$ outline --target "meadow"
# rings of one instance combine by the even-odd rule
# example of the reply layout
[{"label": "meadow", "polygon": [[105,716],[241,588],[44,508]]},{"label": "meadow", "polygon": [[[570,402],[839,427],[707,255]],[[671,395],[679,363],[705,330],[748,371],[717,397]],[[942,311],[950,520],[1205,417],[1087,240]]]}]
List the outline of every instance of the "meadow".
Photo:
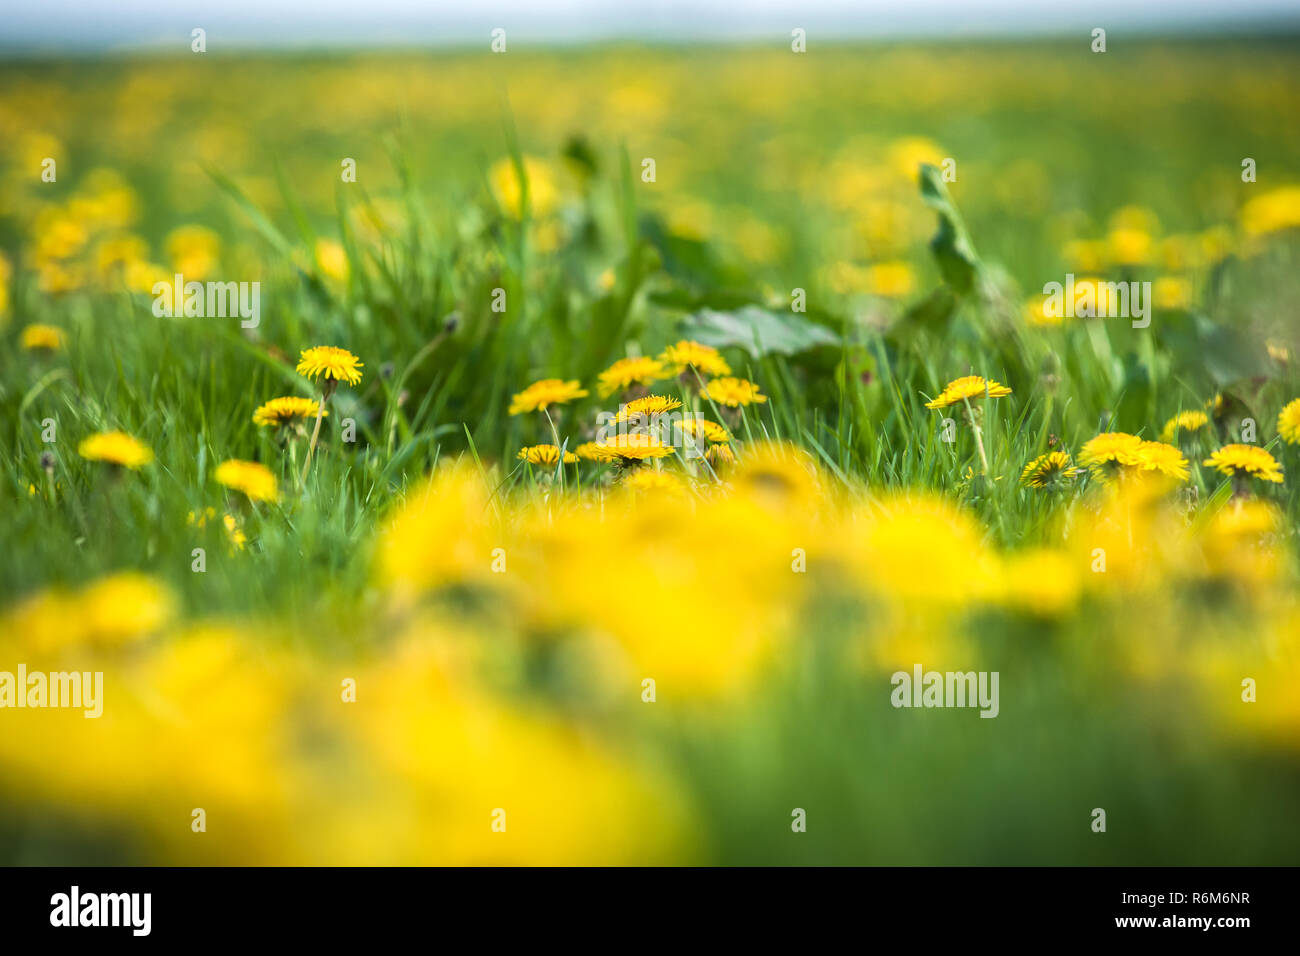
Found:
[{"label": "meadow", "polygon": [[[330,54],[189,54],[0,62],[0,530],[0,859],[7,863],[499,863],[1284,864],[1300,859],[1300,614],[1295,557],[1300,429],[1300,128],[1296,39],[1112,40],[1104,55],[1079,40],[873,45],[616,47]],[[893,706],[894,675],[916,668],[999,674],[999,709]],[[103,672],[103,715],[6,702],[3,673]],[[1053,316],[1042,289],[1069,276],[1096,298],[1113,282],[1149,283],[1150,318]],[[156,314],[184,281],[259,284],[259,317]]]}]

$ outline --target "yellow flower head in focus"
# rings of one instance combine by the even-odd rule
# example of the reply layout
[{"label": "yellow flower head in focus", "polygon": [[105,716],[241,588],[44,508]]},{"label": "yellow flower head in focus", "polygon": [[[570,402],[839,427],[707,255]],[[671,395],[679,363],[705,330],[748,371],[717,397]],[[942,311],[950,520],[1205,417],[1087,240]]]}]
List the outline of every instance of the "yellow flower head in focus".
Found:
[{"label": "yellow flower head in focus", "polygon": [[671,376],[671,372],[659,360],[647,357],[629,357],[617,361],[609,368],[599,374],[598,391],[602,397],[606,397],[635,385],[647,385]]},{"label": "yellow flower head in focus", "polygon": [[1281,409],[1278,419],[1278,432],[1285,441],[1290,444],[1300,444],[1300,399],[1294,399]]},{"label": "yellow flower head in focus", "polygon": [[1142,440],[1131,434],[1120,432],[1102,433],[1087,442],[1079,450],[1078,461],[1088,467],[1094,476],[1104,481],[1114,479],[1124,468],[1134,468],[1139,466],[1139,450],[1142,444]]},{"label": "yellow flower head in focus", "polygon": [[251,501],[274,501],[278,499],[278,485],[274,474],[261,463],[232,459],[224,462],[216,468],[215,477],[216,481],[225,487],[244,493]]},{"label": "yellow flower head in focus", "polygon": [[361,380],[363,364],[351,353],[344,349],[332,346],[319,346],[303,350],[296,371],[310,378],[324,377],[328,381],[342,381],[354,386]]},{"label": "yellow flower head in focus", "polygon": [[636,417],[649,419],[656,415],[661,415],[682,407],[682,403],[678,400],[666,396],[650,395],[632,401],[622,405],[612,423],[624,422]]},{"label": "yellow flower head in focus", "polygon": [[1040,488],[1050,487],[1075,476],[1080,470],[1071,467],[1070,456],[1064,452],[1056,451],[1041,455],[1029,462],[1024,468],[1020,477],[1021,484],[1029,487]]},{"label": "yellow flower head in focus", "polygon": [[704,376],[727,376],[732,370],[716,348],[688,340],[681,340],[667,347],[659,357],[659,361],[670,370],[673,375],[680,374],[693,367]]},{"label": "yellow flower head in focus", "polygon": [[711,380],[707,385],[705,394],[713,401],[724,406],[735,407],[766,403],[768,398],[760,393],[760,387],[748,380],[732,377],[724,377]]},{"label": "yellow flower head in focus", "polygon": [[637,433],[615,435],[602,442],[598,442],[596,448],[622,461],[641,461],[649,459],[669,457],[674,453],[672,447],[664,444],[655,436]]},{"label": "yellow flower head in focus", "polygon": [[[560,462],[560,449],[551,443],[522,447],[516,457],[531,464],[553,466]],[[578,460],[577,456],[573,453],[565,451],[563,458],[564,464],[573,463]]]},{"label": "yellow flower head in focus", "polygon": [[950,382],[936,398],[926,404],[926,408],[935,409],[950,406],[972,398],[987,396],[992,398],[1003,397],[1012,393],[1011,389],[995,381],[972,375],[963,377]]},{"label": "yellow flower head in focus", "polygon": [[129,468],[136,469],[153,461],[154,456],[151,449],[133,437],[121,431],[100,432],[83,440],[77,449],[81,457],[94,461],[101,461]]},{"label": "yellow flower head in focus", "polygon": [[519,393],[513,395],[509,411],[510,415],[546,409],[551,405],[564,404],[579,398],[586,397],[589,393],[580,387],[580,383],[576,380],[565,381],[558,379],[545,379],[533,383]]},{"label": "yellow flower head in focus", "polygon": [[1228,444],[1215,451],[1203,464],[1214,468],[1226,476],[1247,475],[1278,484],[1283,481],[1282,467],[1268,451],[1257,446],[1244,444]]},{"label": "yellow flower head in focus", "polygon": [[21,340],[21,347],[25,350],[34,350],[57,351],[63,348],[65,337],[63,330],[55,326],[43,324],[30,324],[23,329]]},{"label": "yellow flower head in focus", "polygon": [[[256,409],[253,415],[253,422],[259,426],[287,426],[315,418],[320,408],[318,401],[301,397],[290,396],[271,399]],[[324,411],[322,415],[327,416],[329,411]]]}]

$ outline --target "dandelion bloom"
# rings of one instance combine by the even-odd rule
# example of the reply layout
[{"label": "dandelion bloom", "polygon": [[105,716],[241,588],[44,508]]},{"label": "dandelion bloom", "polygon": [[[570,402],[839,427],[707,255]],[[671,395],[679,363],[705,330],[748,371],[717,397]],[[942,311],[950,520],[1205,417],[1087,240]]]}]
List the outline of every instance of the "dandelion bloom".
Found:
[{"label": "dandelion bloom", "polygon": [[598,443],[597,447],[618,459],[624,461],[637,461],[672,456],[673,447],[665,445],[656,437],[644,434],[634,433],[614,436],[607,441]]},{"label": "dandelion bloom", "polygon": [[1142,444],[1142,440],[1131,434],[1120,432],[1102,433],[1087,442],[1079,450],[1078,461],[1088,467],[1095,476],[1104,480],[1114,477],[1121,469],[1128,467],[1135,467],[1139,465],[1139,450]]},{"label": "dandelion bloom", "polygon": [[1187,479],[1189,474],[1187,461],[1178,447],[1160,442],[1142,441],[1137,450],[1138,466],[1144,471],[1154,471],[1168,477],[1183,481]]},{"label": "dandelion bloom", "polygon": [[[271,399],[256,409],[253,415],[253,422],[260,426],[276,425],[285,426],[315,417],[320,409],[319,403],[311,399],[290,396]],[[329,415],[327,411],[321,414]]]},{"label": "dandelion bloom", "polygon": [[54,326],[43,324],[30,324],[23,329],[21,340],[21,347],[25,350],[38,350],[57,351],[63,347],[65,337],[62,329]]},{"label": "dandelion bloom", "polygon": [[637,416],[649,418],[656,415],[660,415],[682,407],[682,403],[678,400],[666,396],[650,395],[624,404],[620,409],[613,421],[615,423],[623,422]]},{"label": "dandelion bloom", "polygon": [[1295,399],[1286,405],[1279,414],[1277,427],[1280,435],[1289,444],[1300,444],[1300,399]]},{"label": "dandelion bloom", "polygon": [[1171,443],[1180,432],[1187,432],[1199,430],[1208,424],[1208,417],[1203,411],[1195,410],[1181,412],[1168,420],[1162,430],[1160,438],[1162,442]]},{"label": "dandelion bloom", "polygon": [[714,444],[709,446],[705,454],[706,459],[714,468],[724,465],[734,464],[736,460],[734,452],[730,446],[726,444]]},{"label": "dandelion bloom", "polygon": [[671,372],[659,360],[647,357],[628,357],[618,361],[598,376],[599,381],[598,390],[603,398],[635,385],[647,385],[671,376]]},{"label": "dandelion bloom", "polygon": [[967,399],[984,396],[993,398],[1006,396],[1012,393],[1011,389],[992,380],[987,380],[980,376],[966,376],[950,382],[936,398],[926,404],[926,408],[935,409],[960,403]]},{"label": "dandelion bloom", "polygon": [[[525,446],[517,453],[517,458],[536,465],[557,465],[560,461],[560,449],[551,443],[532,446]],[[573,453],[566,451],[563,456],[564,463],[573,463],[578,460],[577,456]]]},{"label": "dandelion bloom", "polygon": [[278,497],[278,490],[276,478],[270,470],[260,463],[233,459],[224,462],[216,468],[215,477],[216,481],[226,487],[243,493],[252,501],[275,501]]},{"label": "dandelion bloom", "polygon": [[[532,215],[538,217],[546,216],[558,206],[560,196],[552,168],[545,160],[526,155],[522,160],[524,177],[527,184],[528,202]],[[513,157],[505,157],[494,164],[489,171],[488,178],[494,193],[506,213],[514,219],[522,219],[524,209],[524,183],[521,179]]]},{"label": "dandelion bloom", "polygon": [[724,443],[730,441],[730,436],[727,430],[720,424],[701,418],[685,418],[674,424],[684,433],[694,438],[702,437],[712,443]]},{"label": "dandelion bloom", "polygon": [[707,376],[726,376],[731,374],[731,369],[716,348],[689,340],[681,340],[667,347],[659,358],[660,362],[669,367],[674,374],[680,374],[692,367]]},{"label": "dandelion bloom", "polygon": [[511,415],[540,410],[544,411],[551,405],[563,404],[579,398],[586,397],[589,393],[580,387],[580,383],[576,380],[565,381],[558,379],[545,379],[533,383],[519,393],[513,395],[509,411]]},{"label": "dandelion bloom", "polygon": [[363,366],[356,356],[344,349],[332,346],[319,346],[303,350],[296,371],[310,378],[324,377],[328,381],[342,381],[354,386],[361,380],[362,374],[360,370]]},{"label": "dandelion bloom", "polygon": [[1074,477],[1081,469],[1072,469],[1069,454],[1057,451],[1041,455],[1029,462],[1024,468],[1020,477],[1021,484],[1029,487],[1040,488],[1048,487],[1062,480]]},{"label": "dandelion bloom", "polygon": [[620,482],[620,486],[639,492],[652,492],[678,495],[684,493],[686,489],[682,481],[677,477],[666,472],[645,468],[630,473]]},{"label": "dandelion bloom", "polygon": [[579,459],[600,462],[609,462],[618,460],[618,456],[603,446],[595,442],[585,442],[575,447],[575,453]]},{"label": "dandelion bloom", "polygon": [[1216,451],[1202,463],[1214,468],[1226,476],[1235,476],[1243,473],[1263,480],[1278,483],[1283,481],[1282,467],[1269,452],[1257,446],[1244,444],[1227,444]]},{"label": "dandelion bloom", "polygon": [[746,380],[732,377],[723,377],[710,381],[706,389],[706,395],[715,402],[730,407],[747,406],[751,404],[759,404],[767,402],[767,396],[760,394],[759,386]]},{"label": "dandelion bloom", "polygon": [[151,449],[135,438],[121,431],[100,432],[83,440],[77,449],[81,457],[94,461],[102,461],[132,469],[136,469],[153,461],[154,456]]}]

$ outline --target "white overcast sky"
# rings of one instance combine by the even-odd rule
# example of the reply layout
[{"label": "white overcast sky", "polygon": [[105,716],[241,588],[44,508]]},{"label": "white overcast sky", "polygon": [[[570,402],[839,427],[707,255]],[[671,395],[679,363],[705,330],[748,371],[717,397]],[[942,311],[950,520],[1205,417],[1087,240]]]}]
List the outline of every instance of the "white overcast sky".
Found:
[{"label": "white overcast sky", "polygon": [[500,25],[516,43],[583,41],[620,37],[649,39],[752,40],[788,33],[796,25],[808,30],[811,43],[819,38],[1011,35],[1070,32],[1100,26],[1113,30],[1231,33],[1300,25],[1300,0],[917,0],[531,0],[268,0],[0,0],[0,48],[10,51],[111,50],[166,46],[187,39],[193,26],[207,29],[210,46],[363,46],[385,44],[420,46],[484,42],[491,29]]}]

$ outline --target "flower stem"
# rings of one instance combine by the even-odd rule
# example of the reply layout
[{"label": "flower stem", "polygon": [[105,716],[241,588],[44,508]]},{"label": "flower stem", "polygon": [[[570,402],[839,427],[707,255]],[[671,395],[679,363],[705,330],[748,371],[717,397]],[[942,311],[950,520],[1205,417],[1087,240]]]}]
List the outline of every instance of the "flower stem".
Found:
[{"label": "flower stem", "polygon": [[331,378],[327,378],[325,384],[322,397],[318,410],[307,454],[299,482],[300,486],[305,483],[310,466],[314,450],[317,444],[326,403],[337,385],[337,381]]}]

